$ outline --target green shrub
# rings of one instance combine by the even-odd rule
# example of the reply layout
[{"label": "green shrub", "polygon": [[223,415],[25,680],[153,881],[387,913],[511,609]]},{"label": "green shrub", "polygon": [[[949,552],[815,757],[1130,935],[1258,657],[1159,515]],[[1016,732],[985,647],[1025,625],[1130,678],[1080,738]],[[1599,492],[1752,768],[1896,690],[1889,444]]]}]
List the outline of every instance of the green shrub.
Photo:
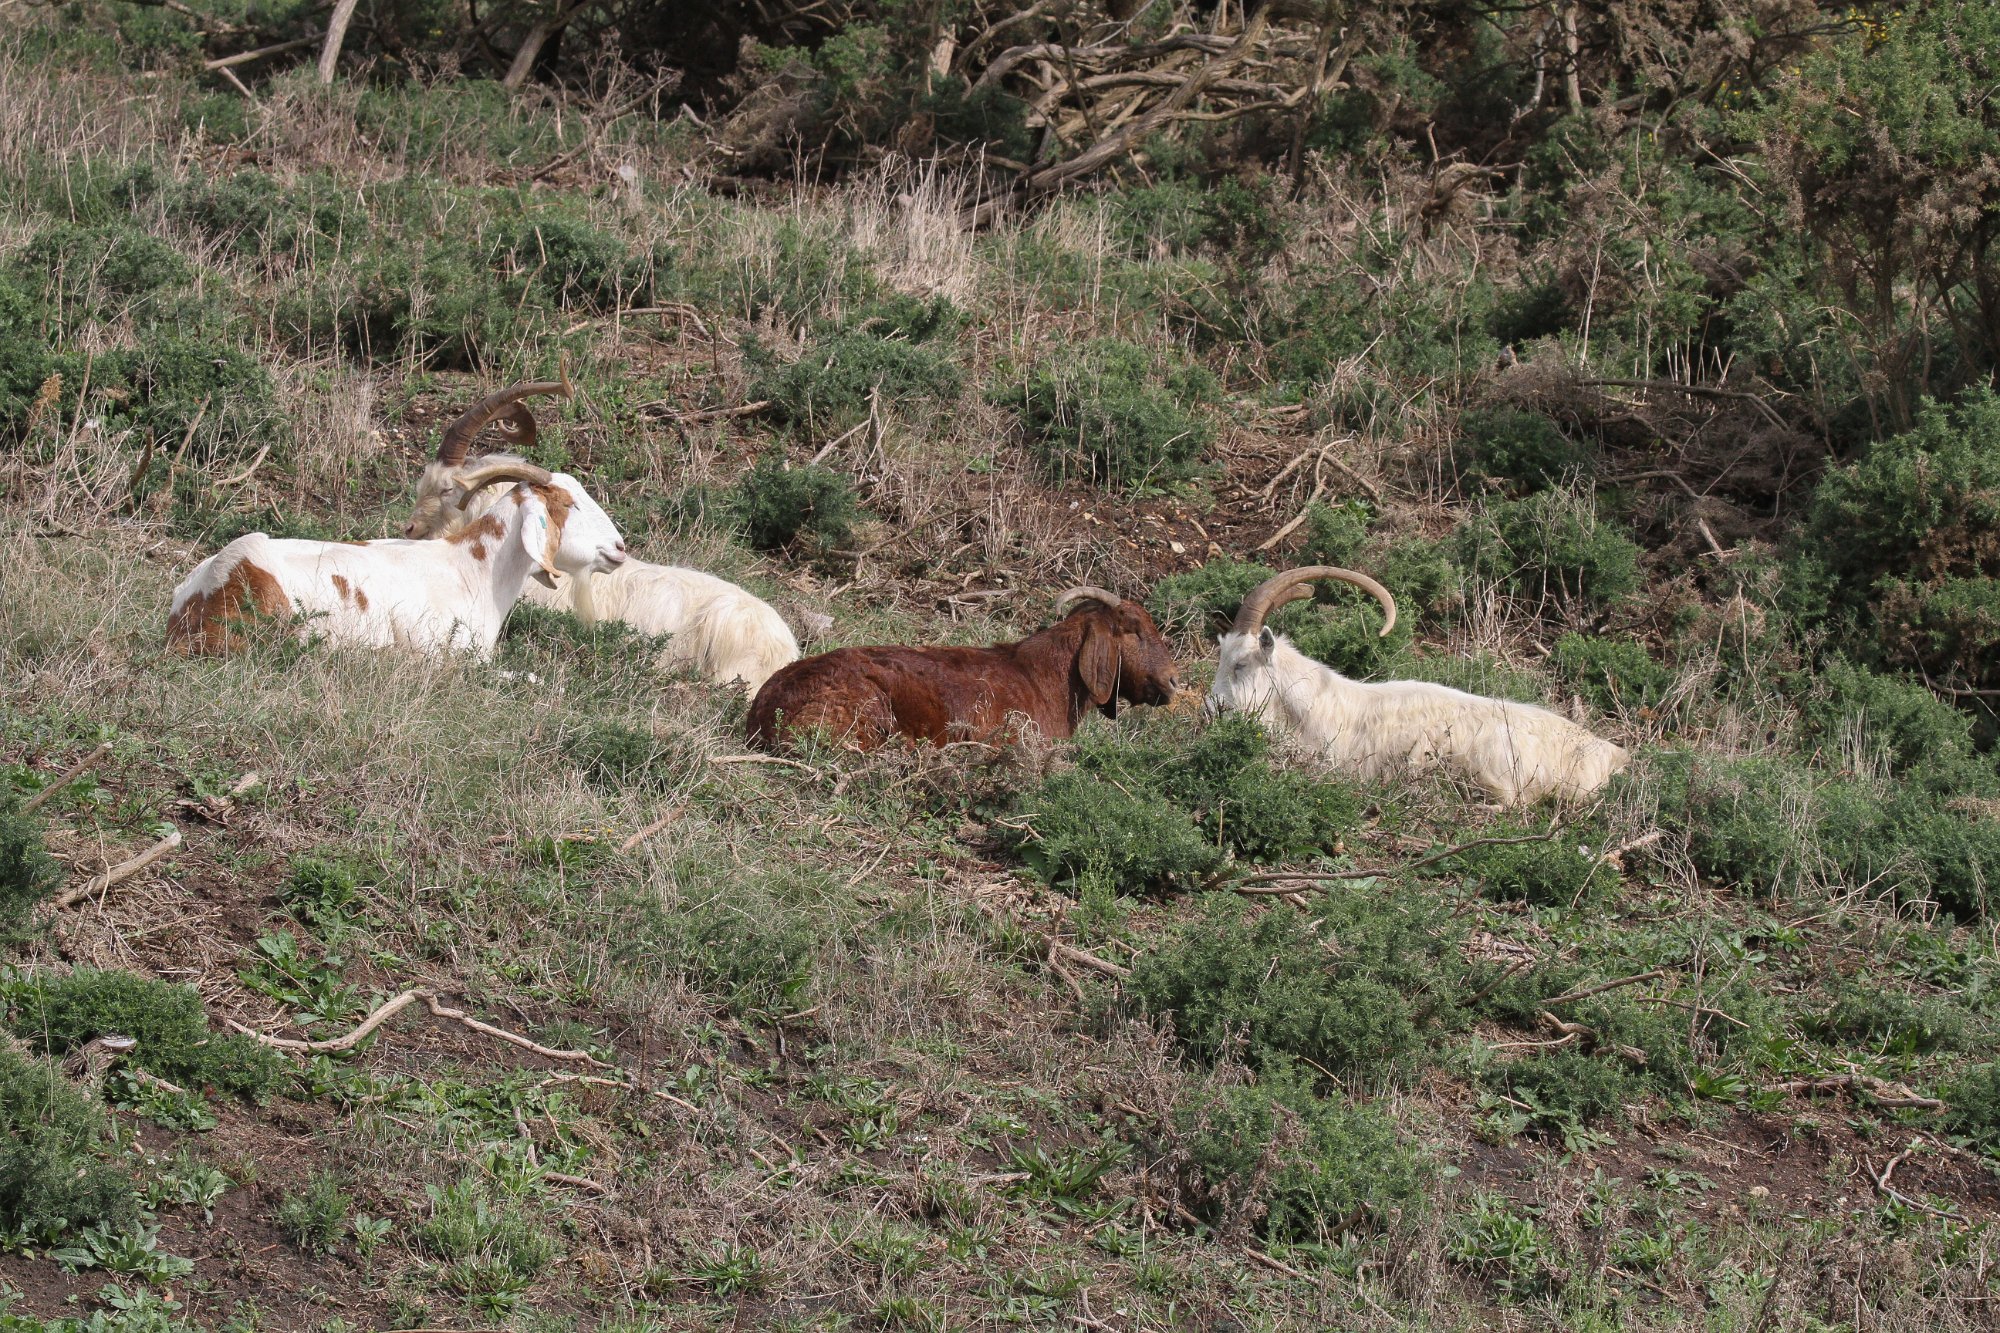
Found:
[{"label": "green shrub", "polygon": [[1986,1147],[2000,1145],[2000,1063],[1986,1063],[1965,1068],[1943,1091],[1942,1098],[1946,1103],[1945,1120],[1953,1132]]},{"label": "green shrub", "polygon": [[1021,836],[1015,845],[1026,864],[1050,884],[1073,885],[1086,874],[1108,879],[1124,893],[1193,888],[1222,865],[1222,853],[1202,835],[1185,810],[1151,789],[1135,791],[1085,772],[1073,770],[1052,775],[1023,801],[1017,821],[1033,832]]},{"label": "green shrub", "polygon": [[1030,369],[1021,385],[996,394],[1000,401],[1017,409],[1032,453],[1045,471],[1057,483],[1077,479],[1105,485],[1126,486],[1175,481],[1193,474],[1212,433],[1199,410],[1217,394],[1214,378],[1197,366],[1167,367],[1143,347],[1113,340],[1098,340],[1045,361]]},{"label": "green shrub", "polygon": [[[1543,841],[1485,846],[1459,857],[1455,865],[1480,881],[1486,897],[1500,901],[1525,901],[1541,907],[1570,908],[1615,893],[1619,882],[1616,872],[1599,860],[1597,842],[1588,829],[1568,828]],[[1490,829],[1492,836],[1509,836],[1509,829]]]},{"label": "green shrub", "polygon": [[774,419],[821,429],[837,428],[866,416],[872,393],[885,408],[917,401],[947,399],[959,393],[961,378],[947,348],[878,333],[864,320],[862,330],[833,332],[812,340],[797,361],[780,365],[752,344],[746,353],[756,371],[749,390],[751,398],[771,400]]},{"label": "green shrub", "polygon": [[35,975],[0,984],[9,1029],[47,1054],[61,1056],[102,1035],[115,1034],[135,1038],[137,1047],[127,1058],[130,1063],[193,1090],[208,1088],[259,1099],[270,1094],[286,1076],[290,1066],[279,1053],[247,1036],[211,1034],[199,993],[190,987],[142,978],[128,972],[79,969],[65,977]]},{"label": "green shrub", "polygon": [[1843,750],[1857,738],[1865,743],[1866,753],[1854,756],[1865,766],[1878,762],[1884,771],[1941,792],[1980,794],[1991,791],[1996,783],[1992,760],[1977,754],[1969,718],[1918,683],[1869,671],[1836,657],[1819,674],[1803,707],[1828,763],[1844,767],[1850,757]]},{"label": "green shrub", "polygon": [[1591,1055],[1565,1047],[1507,1063],[1499,1068],[1495,1077],[1511,1095],[1534,1106],[1537,1121],[1548,1128],[1559,1129],[1587,1125],[1619,1115],[1624,1104],[1642,1094],[1644,1083],[1621,1060],[1611,1054]]},{"label": "green shrub", "polygon": [[20,279],[0,271],[0,440],[11,436],[25,425],[29,410],[52,368],[48,339],[44,329],[42,307]]},{"label": "green shrub", "polygon": [[1971,1036],[1964,1011],[1936,998],[1915,998],[1886,986],[1878,979],[1861,977],[1842,981],[1834,990],[1830,1006],[1811,1020],[1810,1030],[1827,1039],[1863,1043],[1885,1054],[1906,1056],[1942,1050],[1951,1051],[1967,1049]]},{"label": "green shrub", "polygon": [[1773,758],[1705,759],[1683,753],[1660,758],[1660,820],[1665,826],[1685,833],[1696,869],[1717,880],[1766,894],[1790,891],[1815,865],[1811,776],[1798,764]]},{"label": "green shrub", "polygon": [[1432,1166],[1421,1147],[1405,1140],[1388,1114],[1340,1095],[1315,1097],[1309,1079],[1277,1062],[1254,1084],[1207,1091],[1175,1115],[1197,1213],[1206,1221],[1227,1226],[1236,1216],[1261,1214],[1257,1228],[1266,1238],[1297,1243],[1336,1243],[1341,1234],[1365,1224],[1384,1225],[1404,1209],[1422,1203]]},{"label": "green shrub", "polygon": [[1255,719],[1234,715],[1217,720],[1198,736],[1164,774],[1163,789],[1197,816],[1206,841],[1229,847],[1242,859],[1265,864],[1329,854],[1359,822],[1361,801],[1351,788],[1339,783],[1322,781],[1305,772],[1272,766],[1269,739]]},{"label": "green shrub", "polygon": [[426,1185],[432,1214],[416,1228],[416,1242],[426,1252],[450,1264],[443,1276],[445,1285],[462,1295],[479,1296],[520,1289],[510,1278],[534,1278],[543,1272],[562,1252],[559,1240],[535,1221],[517,1201],[493,1198],[485,1181],[470,1175],[449,1186]]},{"label": "green shrub", "polygon": [[12,795],[0,793],[0,944],[13,939],[30,923],[35,908],[61,884],[63,868],[46,852],[40,822],[32,816],[15,812]]},{"label": "green shrub", "polygon": [[625,241],[584,221],[557,213],[546,212],[519,217],[504,227],[496,245],[496,255],[532,289],[537,289],[558,306],[610,309],[618,305],[644,304],[650,280],[645,260],[635,258]]},{"label": "green shrub", "polygon": [[1815,492],[1798,542],[1825,575],[1830,609],[1839,638],[1867,660],[1895,668],[1924,670],[1934,679],[1965,682],[1976,687],[2000,685],[2000,515],[2000,396],[1983,388],[1954,408],[1927,404],[1914,429],[1874,444],[1857,463],[1828,471]]},{"label": "green shrub", "polygon": [[208,460],[245,455],[268,444],[281,456],[291,437],[288,423],[278,407],[270,372],[251,355],[204,335],[155,332],[142,339],[137,349],[99,359],[92,372],[92,383],[123,395],[112,414],[154,437],[160,449],[177,451],[186,438],[190,460]]},{"label": "green shrub", "polygon": [[1639,588],[1639,547],[1614,524],[1599,519],[1588,497],[1548,490],[1517,501],[1496,501],[1458,531],[1457,562],[1482,576],[1506,584],[1523,596],[1599,605],[1617,600]]},{"label": "green shrub", "polygon": [[[1242,599],[1250,590],[1276,573],[1272,568],[1259,564],[1219,558],[1187,572],[1173,574],[1159,580],[1147,602],[1148,609],[1164,632],[1202,636],[1226,632]],[[1280,616],[1296,608],[1286,608]]]},{"label": "green shrub", "polygon": [[613,721],[591,725],[566,742],[565,750],[592,784],[611,791],[632,785],[655,791],[666,790],[689,781],[696,771],[697,759],[675,743]]},{"label": "green shrub", "polygon": [[1360,553],[1368,538],[1372,515],[1367,506],[1359,501],[1349,501],[1334,507],[1315,500],[1307,508],[1298,563],[1331,565],[1352,568],[1358,567]]},{"label": "green shrub", "polygon": [[1675,672],[1654,660],[1641,644],[1628,640],[1571,633],[1566,633],[1555,643],[1550,660],[1564,683],[1604,712],[1633,712],[1656,708],[1662,703],[1675,682]]},{"label": "green shrub", "polygon": [[99,300],[123,303],[143,300],[188,283],[193,276],[184,258],[174,248],[125,221],[98,225],[56,224],[36,234],[16,262],[16,271],[26,277],[45,281],[63,306],[103,319],[115,311],[98,305]]},{"label": "green shrub", "polygon": [[[826,935],[824,903],[817,901],[817,885],[805,880],[768,879],[715,885],[710,871],[692,878],[707,896],[685,899],[673,908],[643,903],[619,958],[627,972],[649,979],[664,975],[683,975],[695,986],[717,996],[735,1015],[762,1018],[783,1015],[801,1007]],[[811,905],[794,906],[802,898]]]},{"label": "green shrub", "polygon": [[140,1205],[129,1177],[99,1157],[109,1127],[101,1107],[65,1078],[53,1061],[27,1058],[0,1044],[0,1235],[20,1236],[34,1243],[51,1244],[72,1230],[95,1226],[122,1228],[137,1220]]},{"label": "green shrub", "polygon": [[353,1202],[352,1196],[341,1189],[337,1178],[329,1172],[316,1172],[302,1191],[284,1193],[274,1214],[278,1227],[295,1246],[306,1253],[321,1255],[332,1253],[346,1233],[348,1216]]},{"label": "green shrub", "polygon": [[1242,1041],[1248,1062],[1261,1069],[1282,1058],[1304,1059],[1337,1076],[1411,1072],[1421,1059],[1426,1032],[1438,1023],[1439,996],[1462,965],[1454,954],[1456,931],[1431,906],[1412,913],[1374,899],[1331,900],[1314,928],[1297,912],[1258,912],[1232,895],[1215,895],[1200,918],[1183,923],[1135,963],[1127,991],[1146,1012],[1172,1019],[1178,1038],[1197,1054],[1213,1059]]},{"label": "green shrub", "polygon": [[1413,624],[1422,615],[1440,611],[1460,595],[1465,573],[1453,560],[1451,542],[1435,542],[1419,537],[1407,537],[1393,542],[1383,552],[1374,574],[1396,597],[1399,607],[1399,624],[1406,620]]},{"label": "green shrub", "polygon": [[1552,421],[1539,414],[1509,409],[1469,410],[1460,419],[1461,436],[1455,457],[1461,474],[1505,484],[1514,493],[1541,491],[1564,484],[1589,471],[1591,459],[1588,449],[1564,436]]},{"label": "green shrub", "polygon": [[1906,798],[1891,804],[1888,823],[1895,836],[1894,850],[1922,877],[1915,888],[1964,921],[1986,918],[2000,889],[2000,823],[1939,806],[1934,799]]},{"label": "green shrub", "polygon": [[765,456],[738,481],[728,505],[735,524],[752,546],[762,551],[787,548],[805,537],[824,548],[839,547],[848,540],[861,509],[850,482],[842,474],[814,465],[791,467],[779,453]]}]

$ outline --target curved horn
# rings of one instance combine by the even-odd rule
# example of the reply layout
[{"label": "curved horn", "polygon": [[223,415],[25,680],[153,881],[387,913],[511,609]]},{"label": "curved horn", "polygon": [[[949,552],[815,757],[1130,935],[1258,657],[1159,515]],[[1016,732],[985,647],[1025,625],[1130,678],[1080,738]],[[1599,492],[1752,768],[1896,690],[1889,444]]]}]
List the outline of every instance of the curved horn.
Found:
[{"label": "curved horn", "polygon": [[1104,589],[1089,585],[1077,585],[1060,594],[1056,602],[1056,615],[1061,616],[1067,613],[1073,603],[1083,600],[1095,600],[1115,609],[1123,604],[1123,599]]},{"label": "curved horn", "polygon": [[515,407],[521,399],[537,395],[572,396],[573,389],[567,375],[566,359],[560,368],[558,381],[525,382],[494,391],[481,399],[446,427],[440,438],[437,462],[454,467],[463,463],[471,443],[486,426],[504,415],[515,423],[518,432],[522,416],[526,418],[527,441],[532,442],[534,431],[532,414],[525,406]]},{"label": "curved horn", "polygon": [[457,502],[459,508],[464,509],[475,494],[484,488],[503,481],[522,481],[545,486],[553,482],[553,475],[542,468],[516,460],[484,461],[464,471],[458,479],[463,492]]},{"label": "curved horn", "polygon": [[1370,593],[1383,607],[1387,618],[1379,636],[1386,637],[1394,628],[1397,618],[1397,609],[1393,597],[1381,584],[1366,575],[1331,566],[1308,566],[1283,572],[1259,585],[1246,595],[1240,605],[1232,627],[1232,633],[1255,635],[1261,631],[1268,616],[1278,607],[1307,594],[1302,585],[1322,580],[1334,580],[1348,583]]}]

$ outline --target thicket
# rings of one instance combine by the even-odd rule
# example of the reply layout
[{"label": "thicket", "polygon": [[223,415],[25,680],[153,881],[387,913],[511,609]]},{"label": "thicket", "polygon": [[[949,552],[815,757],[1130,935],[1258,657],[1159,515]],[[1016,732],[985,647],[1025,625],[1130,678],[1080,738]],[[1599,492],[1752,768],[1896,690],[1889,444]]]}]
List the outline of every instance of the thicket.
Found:
[{"label": "thicket", "polygon": [[60,885],[63,876],[61,866],[47,853],[39,820],[18,810],[18,802],[11,792],[0,792],[0,945],[11,941],[28,925],[37,906]]},{"label": "thicket", "polygon": [[1213,432],[1202,409],[1216,397],[1218,385],[1211,373],[1196,364],[1171,361],[1133,343],[1100,338],[1031,366],[1018,384],[996,391],[997,400],[1016,409],[1031,453],[1053,482],[1079,480],[1111,486],[1159,485],[1193,476]]},{"label": "thicket", "polygon": [[93,1226],[121,1227],[137,1219],[140,1205],[129,1176],[106,1158],[111,1145],[109,1124],[101,1106],[68,1080],[54,1061],[25,1056],[0,1042],[0,1235],[14,1244],[50,1244],[75,1229]]},{"label": "thicket", "polygon": [[826,322],[814,332],[796,361],[780,362],[759,343],[748,344],[745,355],[754,372],[748,393],[755,400],[769,400],[775,420],[823,429],[841,429],[868,414],[872,402],[885,411],[914,402],[947,400],[959,391],[963,379],[952,358],[950,339],[967,317],[942,296],[925,302],[899,295],[865,305],[850,318]]}]

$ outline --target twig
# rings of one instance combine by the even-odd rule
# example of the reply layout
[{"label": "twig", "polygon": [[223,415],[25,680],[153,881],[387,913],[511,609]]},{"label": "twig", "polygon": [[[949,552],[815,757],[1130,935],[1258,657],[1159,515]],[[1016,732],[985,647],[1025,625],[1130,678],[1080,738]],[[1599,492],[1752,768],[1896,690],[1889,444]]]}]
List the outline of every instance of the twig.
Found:
[{"label": "twig", "polygon": [[51,900],[51,909],[62,910],[81,900],[94,895],[138,873],[181,845],[183,833],[176,827],[171,833],[135,857],[94,877],[79,888],[68,891]]},{"label": "twig", "polygon": [[258,103],[258,99],[252,89],[235,73],[234,69],[227,67],[222,67],[217,71],[229,82],[250,102],[254,105]]},{"label": "twig", "polygon": [[377,1007],[353,1030],[341,1037],[316,1041],[278,1037],[260,1032],[232,1020],[227,1023],[231,1028],[264,1044],[278,1049],[317,1053],[332,1053],[351,1049],[382,1025],[386,1020],[424,996],[425,992],[410,990],[399,994]]},{"label": "twig", "polygon": [[620,1080],[601,1076],[569,1074],[555,1074],[541,1081],[544,1086],[551,1083],[582,1083],[587,1085],[609,1087],[643,1094],[669,1103],[697,1116],[703,1115],[701,1108],[661,1089],[642,1087],[633,1079]]},{"label": "twig", "polygon": [[[772,400],[759,400],[751,403],[725,408],[715,408],[689,412],[664,411],[660,414],[680,424],[691,424],[715,420],[736,418],[753,415],[766,409],[772,405]],[[661,407],[665,404],[648,404],[645,409]]]},{"label": "twig", "polygon": [[58,791],[74,782],[110,754],[113,747],[111,741],[105,741],[79,759],[57,777],[46,784],[21,806],[20,814],[32,813]]},{"label": "twig", "polygon": [[716,764],[757,764],[782,766],[794,768],[819,776],[823,776],[820,770],[802,762],[783,757],[753,754],[711,756],[709,762]]},{"label": "twig", "polygon": [[218,480],[212,484],[216,488],[238,485],[246,481],[258,470],[270,453],[271,445],[267,442],[259,451],[246,468],[230,477]]},{"label": "twig", "polygon": [[1956,1218],[1958,1213],[1939,1209],[1896,1190],[1889,1182],[1895,1168],[1912,1155],[1921,1144],[1921,1140],[1913,1140],[1909,1147],[1889,1160],[1878,1176],[1870,1166],[1868,1173],[1874,1186],[1888,1198],[1907,1207],[1913,1208],[1939,1218]]},{"label": "twig", "polygon": [[1581,990],[1569,992],[1543,1002],[1548,1005],[1560,1004],[1573,1002],[1627,986],[1668,975],[1667,969],[1654,969],[1649,971],[1625,977]]},{"label": "twig", "polygon": [[156,436],[149,430],[145,443],[141,458],[134,468],[128,481],[127,506],[135,513],[138,502],[137,489],[150,467],[156,452]]},{"label": "twig", "polygon": [[1051,950],[1054,955],[1115,978],[1125,978],[1130,976],[1130,970],[1086,951],[1072,947],[1059,941],[1051,940]]},{"label": "twig", "polygon": [[1298,1270],[1251,1246],[1245,1245],[1241,1252],[1255,1263],[1271,1270],[1295,1279],[1304,1280],[1306,1275]]},{"label": "twig", "polygon": [[1700,1005],[1664,997],[1641,996],[1633,998],[1636,1003],[1655,1004],[1684,1009],[1697,1015],[1721,1019],[1740,1029],[1749,1030],[1749,1024],[1723,1011]]},{"label": "twig", "polygon": [[1472,1007],[1484,999],[1506,981],[1537,961],[1536,956],[1530,955],[1516,961],[1469,998],[1460,1002],[1462,1007]]},{"label": "twig", "polygon": [[1619,858],[1625,854],[1651,845],[1664,837],[1667,830],[1656,828],[1649,832],[1602,853],[1596,858],[1600,865]]},{"label": "twig", "polygon": [[309,46],[322,41],[324,33],[307,36],[204,62],[203,69],[207,71],[218,71],[255,61],[263,57]]},{"label": "twig", "polygon": [[478,1020],[461,1010],[453,1009],[442,1005],[432,993],[424,992],[420,994],[433,1016],[450,1019],[470,1029],[509,1043],[547,1059],[587,1064],[599,1068],[615,1068],[585,1051],[556,1049],[543,1046],[523,1036]]},{"label": "twig", "polygon": [[627,853],[680,818],[685,813],[686,805],[678,805],[670,809],[655,820],[622,841],[617,849],[621,853]]},{"label": "twig", "polygon": [[1281,872],[1250,876],[1227,885],[1234,891],[1273,894],[1289,891],[1273,889],[1255,890],[1244,887],[1265,884],[1300,883],[1370,878],[1410,871],[1454,857],[1483,846],[1512,845],[1549,841],[1561,830],[1553,830],[1543,834],[1512,837],[1483,837],[1441,851],[1402,865],[1318,873]]},{"label": "twig", "polygon": [[1939,1100],[1915,1095],[1907,1089],[1883,1079],[1861,1074],[1848,1074],[1809,1079],[1799,1079],[1768,1085],[1761,1090],[1776,1093],[1791,1093],[1849,1090],[1862,1090],[1879,1104],[1885,1106],[1933,1110],[1944,1109],[1945,1103]]},{"label": "twig", "polygon": [[590,1178],[554,1171],[544,1171],[540,1178],[557,1183],[585,1189],[607,1197],[616,1193],[611,1187]]}]

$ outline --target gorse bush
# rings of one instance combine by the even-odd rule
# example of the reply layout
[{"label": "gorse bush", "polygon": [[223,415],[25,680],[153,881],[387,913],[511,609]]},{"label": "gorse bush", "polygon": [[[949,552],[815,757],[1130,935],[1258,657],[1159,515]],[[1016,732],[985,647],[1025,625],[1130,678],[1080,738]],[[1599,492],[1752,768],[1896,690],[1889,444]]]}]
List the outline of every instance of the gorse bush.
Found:
[{"label": "gorse bush", "polygon": [[1522,500],[1494,502],[1457,533],[1457,559],[1465,568],[1508,586],[1523,596],[1593,606],[1615,601],[1639,588],[1639,547],[1615,525],[1599,518],[1589,497],[1546,490]]},{"label": "gorse bush", "polygon": [[1194,888],[1225,865],[1229,854],[1250,862],[1279,862],[1329,854],[1359,819],[1360,801],[1346,785],[1272,765],[1269,740],[1254,719],[1225,717],[1192,734],[1179,719],[1135,719],[1113,729],[1087,729],[1076,741],[1077,769],[1055,773],[1021,798],[1013,818],[1002,823],[1025,863],[1050,883],[1076,887],[1087,878],[1125,893]]},{"label": "gorse bush", "polygon": [[693,771],[698,760],[677,743],[617,722],[597,723],[568,740],[565,750],[592,784],[611,791],[631,785],[654,790],[670,789]]},{"label": "gorse bush", "polygon": [[1822,752],[1822,760],[1838,767],[1854,766],[1906,779],[1933,790],[1978,795],[1993,791],[1997,780],[1993,760],[1976,749],[1971,719],[1916,682],[1876,673],[1837,657],[1824,665],[1801,708]]},{"label": "gorse bush", "polygon": [[779,550],[806,539],[823,548],[837,547],[849,540],[861,509],[851,483],[842,474],[814,465],[791,467],[779,453],[766,455],[738,481],[724,508],[735,526],[756,550]]},{"label": "gorse bush", "polygon": [[1297,912],[1259,912],[1231,895],[1217,895],[1198,919],[1186,921],[1135,962],[1127,990],[1145,1012],[1171,1019],[1177,1037],[1196,1054],[1212,1059],[1241,1045],[1244,1058],[1259,1070],[1288,1059],[1306,1059],[1336,1076],[1409,1074],[1422,1064],[1427,1037],[1451,1006],[1444,992],[1463,965],[1454,956],[1456,933],[1434,906],[1410,911],[1399,904],[1359,898],[1332,903],[1312,926]]},{"label": "gorse bush", "polygon": [[33,815],[19,813],[12,793],[0,792],[0,943],[7,943],[28,925],[36,907],[62,883],[62,867],[47,852],[40,823]]},{"label": "gorse bush", "polygon": [[1792,574],[1796,581],[1824,586],[1834,631],[1864,662],[1926,672],[1932,679],[1984,687],[2000,685],[2000,498],[2000,396],[1983,389],[1955,408],[1927,405],[1914,428],[1873,445],[1857,463],[1828,472],[1814,493]]},{"label": "gorse bush", "polygon": [[[1273,632],[1286,635],[1301,652],[1350,675],[1368,675],[1400,659],[1414,633],[1411,620],[1400,615],[1397,629],[1386,639],[1379,637],[1384,615],[1374,599],[1345,583],[1330,582],[1317,586],[1314,599],[1279,608],[1266,622]],[[1266,566],[1223,559],[1159,580],[1146,604],[1164,631],[1201,635],[1226,633],[1245,594],[1277,572]]]},{"label": "gorse bush", "polygon": [[651,280],[650,266],[644,257],[635,256],[623,239],[577,218],[556,213],[540,213],[520,217],[498,230],[494,258],[517,275],[517,280],[557,305],[610,309],[621,303],[628,305],[643,303],[648,297]]},{"label": "gorse bush", "polygon": [[[1480,882],[1484,896],[1501,901],[1524,901],[1542,907],[1572,908],[1616,891],[1618,873],[1597,858],[1601,850],[1588,829],[1572,826],[1539,841],[1491,845],[1473,850],[1457,859],[1454,865]],[[1510,836],[1509,829],[1494,828],[1487,836]]]},{"label": "gorse bush", "polygon": [[80,969],[63,978],[37,974],[0,983],[7,1028],[45,1053],[61,1056],[102,1035],[115,1034],[133,1037],[138,1044],[126,1061],[192,1090],[208,1088],[260,1099],[270,1094],[290,1073],[283,1055],[245,1035],[211,1033],[199,993],[190,987],[142,978],[127,972]]},{"label": "gorse bush", "polygon": [[1056,481],[1081,480],[1116,486],[1163,483],[1187,477],[1194,472],[1212,432],[1200,411],[1217,393],[1213,377],[1195,365],[1167,366],[1141,346],[1113,340],[1098,340],[1032,367],[1021,384],[995,392],[999,401],[1017,409],[1030,449],[1046,473]]},{"label": "gorse bush", "polygon": [[115,313],[116,307],[155,296],[188,283],[193,275],[185,259],[171,246],[127,223],[109,223],[93,226],[64,223],[47,228],[33,238],[16,263],[16,272],[25,278],[41,280],[52,303],[78,314],[105,318]]},{"label": "gorse bush", "polygon": [[1454,457],[1461,475],[1492,481],[1517,494],[1557,487],[1588,471],[1591,460],[1588,450],[1564,436],[1554,423],[1542,415],[1510,409],[1487,409],[1467,411],[1460,420],[1461,437]]},{"label": "gorse bush", "polygon": [[1175,1114],[1175,1131],[1187,1163],[1184,1181],[1203,1220],[1226,1227],[1239,1219],[1254,1220],[1258,1231],[1269,1239],[1299,1243],[1336,1243],[1343,1232],[1383,1225],[1422,1201],[1433,1168],[1420,1146],[1407,1141],[1384,1111],[1337,1095],[1315,1097],[1310,1078],[1285,1063],[1273,1063],[1254,1084],[1207,1089]]},{"label": "gorse bush", "polygon": [[23,1238],[30,1243],[51,1244],[74,1230],[92,1226],[123,1227],[137,1219],[140,1205],[129,1176],[101,1158],[110,1129],[101,1106],[64,1077],[54,1061],[25,1057],[0,1044],[0,1235]]},{"label": "gorse bush", "polygon": [[1636,712],[1659,707],[1674,684],[1675,672],[1653,659],[1641,644],[1629,640],[1572,633],[1565,633],[1552,648],[1551,662],[1566,685],[1605,712]]},{"label": "gorse bush", "polygon": [[1362,548],[1367,544],[1372,516],[1366,505],[1355,500],[1335,506],[1315,501],[1307,506],[1305,521],[1300,530],[1302,538],[1297,563],[1357,567]]},{"label": "gorse bush", "polygon": [[781,364],[754,341],[745,352],[756,373],[748,391],[753,399],[769,399],[776,420],[821,428],[837,428],[866,415],[872,396],[886,409],[915,402],[949,399],[958,393],[963,379],[952,359],[947,339],[963,321],[964,314],[941,296],[927,303],[901,296],[862,307],[851,320],[819,330],[796,361]]}]

